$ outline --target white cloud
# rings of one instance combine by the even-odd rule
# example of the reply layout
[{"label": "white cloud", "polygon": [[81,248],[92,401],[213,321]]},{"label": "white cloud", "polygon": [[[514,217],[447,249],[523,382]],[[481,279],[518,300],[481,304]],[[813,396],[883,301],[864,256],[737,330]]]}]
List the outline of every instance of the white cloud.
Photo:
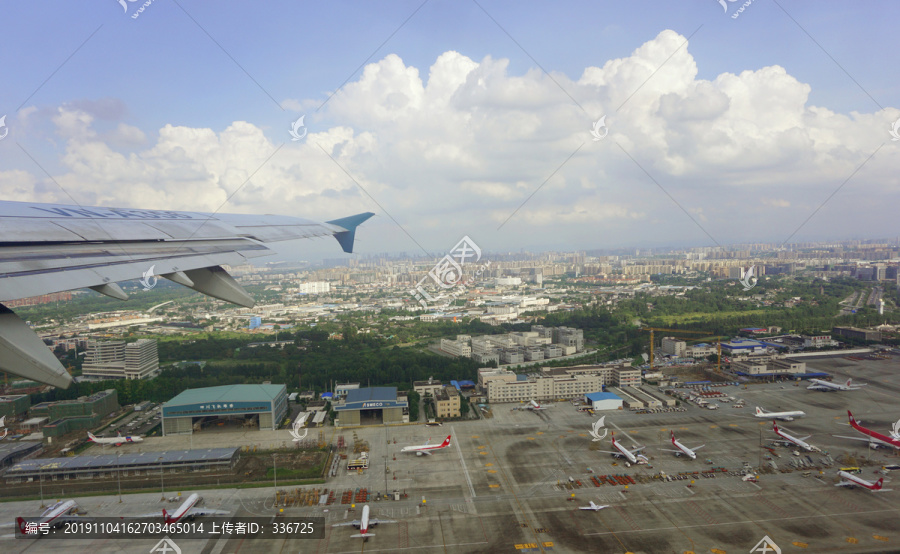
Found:
[{"label": "white cloud", "polygon": [[[143,130],[122,123],[113,131],[98,133],[95,120],[127,111],[114,102],[74,103],[59,108],[52,118],[59,136],[65,138],[64,171],[54,177],[83,204],[129,205],[150,208],[216,210],[233,194],[223,211],[281,213],[324,219],[366,210],[380,211],[345,170],[422,244],[440,245],[466,234],[479,234],[486,248],[520,248],[536,242],[580,247],[625,245],[641,241],[710,243],[707,238],[659,187],[683,204],[719,242],[779,240],[807,217],[801,210],[818,205],[888,137],[886,129],[900,114],[894,107],[879,113],[840,114],[808,103],[811,88],[775,65],[702,80],[683,36],[666,30],[628,56],[585,69],[577,81],[555,72],[552,79],[537,69],[510,76],[507,60],[487,57],[477,62],[454,50],[443,53],[427,71],[408,66],[394,53],[372,63],[324,105],[304,142],[287,144],[266,163],[286,137],[288,125],[275,129],[254,122],[234,121],[221,131],[166,124],[151,145]],[[890,143],[862,169],[846,192],[857,189],[852,198],[834,199],[834,210],[897,209],[897,153]],[[375,225],[368,245],[373,251],[417,249],[386,217]],[[41,178],[6,172],[13,197],[23,198],[31,185],[37,199],[46,199]],[[591,123],[605,113],[610,133],[602,142],[591,141]],[[298,112],[320,106],[322,99],[290,99],[282,104]],[[827,207],[810,222],[809,230],[835,229]],[[497,234],[495,229],[537,188],[542,187]],[[873,195],[865,205],[860,190]],[[760,206],[794,210],[759,210]]]}]

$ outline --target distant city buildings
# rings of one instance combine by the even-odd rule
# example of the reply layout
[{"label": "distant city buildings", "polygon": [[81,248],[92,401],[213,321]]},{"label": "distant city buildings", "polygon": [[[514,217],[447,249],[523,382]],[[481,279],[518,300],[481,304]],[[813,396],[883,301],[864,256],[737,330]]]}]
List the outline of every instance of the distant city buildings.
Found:
[{"label": "distant city buildings", "polygon": [[515,332],[501,335],[486,335],[478,337],[472,337],[468,335],[457,335],[456,340],[441,339],[441,350],[455,356],[470,357],[482,364],[496,363],[500,365],[539,361],[583,352],[584,348],[583,330],[566,327],[546,327],[539,325],[533,325],[530,331]]},{"label": "distant city buildings", "polygon": [[331,292],[331,286],[329,282],[321,281],[300,283],[298,286],[298,294],[323,294]]},{"label": "distant city buildings", "polygon": [[145,379],[153,376],[159,371],[159,364],[156,340],[148,339],[141,339],[135,342],[126,344],[125,341],[89,341],[82,369],[83,377],[91,379]]}]

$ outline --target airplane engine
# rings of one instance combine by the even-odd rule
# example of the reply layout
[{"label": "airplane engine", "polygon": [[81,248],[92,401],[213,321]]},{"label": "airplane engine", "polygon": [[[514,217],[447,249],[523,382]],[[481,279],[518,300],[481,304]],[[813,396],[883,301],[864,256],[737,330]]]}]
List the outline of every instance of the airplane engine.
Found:
[{"label": "airplane engine", "polygon": [[418,452],[417,450],[416,455],[420,457],[423,456],[423,453],[419,451]]}]

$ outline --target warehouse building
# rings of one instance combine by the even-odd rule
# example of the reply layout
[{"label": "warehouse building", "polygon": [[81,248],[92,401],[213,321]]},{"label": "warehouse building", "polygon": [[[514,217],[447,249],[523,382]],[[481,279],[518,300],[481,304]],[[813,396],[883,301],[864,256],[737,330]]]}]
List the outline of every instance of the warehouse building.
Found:
[{"label": "warehouse building", "polygon": [[101,418],[120,408],[116,389],[108,389],[86,397],[81,397],[76,400],[40,403],[32,406],[29,411],[31,417],[46,417],[53,421],[71,417],[75,418],[97,416]]},{"label": "warehouse building", "polygon": [[165,473],[181,473],[218,470],[232,471],[239,458],[239,448],[201,449],[178,451],[131,453],[116,455],[111,454],[95,456],[75,456],[59,458],[39,458],[20,461],[8,470],[4,476],[5,482],[9,484],[41,480],[45,481],[107,478],[115,478],[120,471],[122,476],[159,476],[161,471]]},{"label": "warehouse building", "polygon": [[617,410],[622,408],[624,400],[615,394],[607,392],[592,392],[584,395],[585,402],[591,405],[593,410]]},{"label": "warehouse building", "polygon": [[186,390],[162,406],[162,428],[164,436],[172,434],[188,434],[202,429],[205,425],[230,421],[256,427],[262,430],[275,430],[287,414],[287,397],[285,385],[259,384],[239,384]]},{"label": "warehouse building", "polygon": [[391,424],[407,423],[409,419],[408,403],[405,393],[398,395],[396,387],[372,387],[348,391],[346,398],[333,404],[333,409],[338,413],[335,422],[335,426],[345,426]]}]

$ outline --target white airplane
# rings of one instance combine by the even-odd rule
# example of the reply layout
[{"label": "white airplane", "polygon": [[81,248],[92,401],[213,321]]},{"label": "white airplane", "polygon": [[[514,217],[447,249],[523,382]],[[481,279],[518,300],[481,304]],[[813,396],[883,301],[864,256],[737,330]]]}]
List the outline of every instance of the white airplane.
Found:
[{"label": "white airplane", "polygon": [[0,428],[3,428],[3,434],[4,435],[0,436],[0,440],[3,440],[8,434],[8,429],[5,428],[5,417],[7,416],[3,415],[5,416],[0,417]]},{"label": "white airplane", "polygon": [[838,474],[841,478],[841,482],[835,485],[839,487],[855,487],[857,486],[865,488],[873,492],[886,492],[892,489],[883,489],[883,477],[874,483],[870,482],[845,471],[839,471]]},{"label": "white airplane", "polygon": [[304,432],[302,436],[300,434],[300,430],[304,425],[306,421],[312,412],[305,412],[300,414],[294,422],[290,431],[289,431],[293,438],[293,442],[299,442],[303,440],[308,434],[309,429],[304,429]]},{"label": "white airplane", "polygon": [[75,501],[69,500],[67,501],[61,501],[54,504],[49,507],[36,518],[28,518],[18,517],[16,520],[21,534],[26,535],[26,529],[29,524],[41,526],[41,524],[53,526],[59,525],[73,517],[69,515],[71,511],[77,508]]},{"label": "white airplane", "polygon": [[122,436],[120,431],[117,437],[103,438],[97,437],[88,431],[88,440],[97,444],[121,446],[121,444],[142,442],[144,439],[140,436]]},{"label": "white airplane", "polygon": [[868,438],[837,436],[834,437],[869,442],[869,447],[874,448],[881,446],[889,447],[900,450],[900,421],[893,424],[890,437],[864,427],[857,421],[848,409],[849,424],[852,428],[868,437]]},{"label": "white airplane", "polygon": [[[267,244],[295,239],[334,236],[345,252],[352,253],[357,227],[375,214],[368,212],[322,223],[302,218],[283,216],[209,213],[80,206],[0,201],[0,261],[0,302],[84,288],[121,300],[129,298],[117,282],[141,279],[145,289],[154,287],[159,276],[212,297],[247,307],[254,307],[255,301],[221,266],[246,264],[250,258],[272,254]],[[0,371],[62,388],[69,388],[73,379],[53,353],[24,321],[11,310],[0,304]]]},{"label": "white airplane", "polygon": [[604,429],[604,432],[602,436],[599,433],[599,429],[604,427],[605,416],[602,416],[599,420],[592,425],[592,429],[590,432],[591,436],[593,437],[592,442],[596,442],[600,441],[605,438],[608,433],[608,429]]},{"label": "white airplane", "polygon": [[374,536],[374,534],[368,532],[369,528],[382,523],[396,523],[396,520],[380,520],[376,518],[370,518],[369,505],[367,504],[363,506],[361,519],[350,522],[335,524],[333,524],[333,527],[344,526],[353,526],[360,530],[360,534],[350,535],[351,538],[362,538],[367,539]]},{"label": "white airplane", "polygon": [[[162,510],[162,517],[165,524],[175,523],[184,518],[191,519],[198,517],[212,515],[229,515],[229,511],[195,507],[202,502],[202,498],[196,493],[192,493],[174,512],[170,513],[165,509]],[[139,518],[146,518],[159,517],[159,512],[133,516]]]},{"label": "white airplane", "polygon": [[646,457],[638,453],[646,447],[636,447],[630,451],[625,447],[616,441],[614,433],[612,431],[611,436],[612,445],[616,450],[616,452],[606,451],[599,451],[601,452],[608,453],[618,457],[623,457],[633,464],[646,463],[648,461]]},{"label": "white airplane", "polygon": [[791,421],[797,417],[805,417],[805,412],[801,411],[769,412],[759,407],[756,407],[755,417],[765,419],[776,419],[786,421]]},{"label": "white airplane", "polygon": [[425,442],[426,444],[419,446],[408,446],[403,448],[400,452],[415,452],[417,456],[427,455],[431,455],[431,450],[436,450],[445,448],[450,445],[451,436],[449,435],[440,445],[429,445],[430,440]]},{"label": "white airplane", "polygon": [[858,390],[862,387],[868,384],[858,385],[852,385],[852,378],[847,380],[845,384],[835,383],[826,380],[812,379],[810,381],[811,385],[806,388],[809,390],[832,391],[845,391]]},{"label": "white airplane", "polygon": [[796,438],[784,432],[778,428],[777,423],[773,421],[773,428],[775,433],[784,440],[784,442],[793,444],[800,447],[808,452],[817,451],[820,449],[803,441],[812,435],[800,438]]},{"label": "white airplane", "polygon": [[532,399],[531,401],[530,399],[530,405],[526,406],[526,409],[534,411],[538,411],[547,409],[547,406],[544,406]]},{"label": "white airplane", "polygon": [[674,431],[671,431],[671,441],[673,445],[677,448],[677,450],[667,449],[660,449],[666,451],[675,452],[677,456],[685,455],[694,461],[697,457],[695,451],[700,449],[706,445],[701,445],[692,449],[685,446],[675,439]]},{"label": "white airplane", "polygon": [[589,506],[585,506],[579,507],[579,510],[585,510],[598,511],[602,509],[607,508],[610,506],[608,505],[600,505],[596,504],[592,501],[590,501],[590,505]]}]

